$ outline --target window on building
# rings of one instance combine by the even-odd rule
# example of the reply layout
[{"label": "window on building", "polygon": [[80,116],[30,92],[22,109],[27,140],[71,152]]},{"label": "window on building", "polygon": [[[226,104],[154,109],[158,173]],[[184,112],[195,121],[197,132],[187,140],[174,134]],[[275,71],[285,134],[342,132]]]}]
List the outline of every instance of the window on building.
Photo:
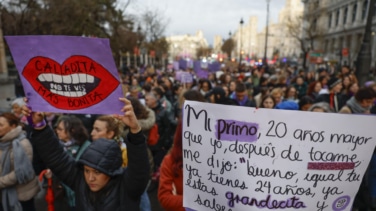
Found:
[{"label": "window on building", "polygon": [[329,40],[325,40],[324,52],[328,52],[329,44]]},{"label": "window on building", "polygon": [[346,24],[347,21],[348,7],[345,7],[343,17],[343,24]]},{"label": "window on building", "polygon": [[356,18],[357,10],[357,4],[356,2],[353,6],[352,15],[352,22],[355,22]]},{"label": "window on building", "polygon": [[328,28],[332,27],[331,26],[332,18],[332,13],[329,14],[328,23]]},{"label": "window on building", "polygon": [[335,26],[338,26],[339,22],[340,9],[339,11],[339,8],[336,12],[335,19]]},{"label": "window on building", "polygon": [[312,30],[315,31],[316,31],[317,27],[317,18],[315,18],[312,23]]},{"label": "window on building", "polygon": [[368,0],[364,1],[362,9],[362,19],[363,21],[366,17],[368,8]]}]

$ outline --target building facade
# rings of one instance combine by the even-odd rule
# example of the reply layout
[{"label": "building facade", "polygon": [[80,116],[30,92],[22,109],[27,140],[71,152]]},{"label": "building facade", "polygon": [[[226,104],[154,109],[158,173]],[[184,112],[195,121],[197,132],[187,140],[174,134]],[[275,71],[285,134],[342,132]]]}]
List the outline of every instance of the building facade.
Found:
[{"label": "building facade", "polygon": [[[305,27],[310,27],[312,23],[318,26],[313,25],[316,30],[318,35],[314,42],[315,50],[321,51],[323,55],[323,61],[328,63],[353,66],[359,52],[363,37],[368,12],[369,0],[304,0]],[[372,32],[372,54],[375,55],[375,39],[374,32]],[[376,30],[375,17],[373,19],[372,28]],[[375,59],[372,55],[372,67],[375,67]],[[308,39],[307,33],[303,36]]]},{"label": "building facade", "polygon": [[169,54],[168,59],[170,63],[175,60],[179,58],[196,59],[196,55],[197,49],[202,48],[208,48],[208,43],[204,36],[202,31],[200,30],[193,36],[188,34],[184,35],[179,35],[167,37],[166,39],[169,44]]},{"label": "building facade", "polygon": [[[298,57],[301,53],[300,45],[296,38],[290,35],[287,25],[289,21],[302,17],[304,7],[300,0],[286,0],[286,3],[284,7],[279,13],[279,17],[277,23],[270,22],[268,25],[268,36],[266,33],[266,27],[264,27],[262,31],[258,32],[258,18],[255,16],[251,16],[248,21],[244,26],[240,25],[232,37],[236,42],[236,46],[234,55],[239,59],[239,54],[243,52],[243,58],[247,57],[255,59],[263,59],[266,51],[266,56],[269,60],[278,59],[284,57],[289,58]],[[267,45],[265,45],[266,41],[266,37],[267,35]]]}]

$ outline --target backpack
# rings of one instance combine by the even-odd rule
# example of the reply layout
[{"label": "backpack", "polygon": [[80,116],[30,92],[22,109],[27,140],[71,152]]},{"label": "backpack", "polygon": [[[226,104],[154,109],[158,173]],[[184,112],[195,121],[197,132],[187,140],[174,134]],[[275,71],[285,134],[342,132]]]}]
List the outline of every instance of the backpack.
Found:
[{"label": "backpack", "polygon": [[154,124],[149,131],[147,142],[147,143],[149,146],[153,146],[153,145],[157,144],[160,137],[158,130],[158,126],[157,123],[154,123]]}]

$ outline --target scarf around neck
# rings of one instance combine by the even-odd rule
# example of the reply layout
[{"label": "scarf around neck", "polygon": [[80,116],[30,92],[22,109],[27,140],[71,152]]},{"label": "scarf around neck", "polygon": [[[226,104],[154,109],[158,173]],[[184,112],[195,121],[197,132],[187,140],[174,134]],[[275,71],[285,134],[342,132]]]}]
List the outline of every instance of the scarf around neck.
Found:
[{"label": "scarf around neck", "polygon": [[350,98],[351,99],[346,102],[347,107],[348,105],[352,111],[352,113],[365,113],[368,109],[363,107],[358,103],[354,97],[354,96]]},{"label": "scarf around neck", "polygon": [[[20,126],[19,126],[8,133],[19,131],[18,136],[13,139],[12,141],[0,142],[0,150],[4,152],[1,157],[2,169],[1,176],[6,175],[11,172],[11,160],[10,155],[12,150],[13,152],[14,165],[13,164],[16,177],[18,184],[22,184],[26,183],[35,178],[35,174],[31,162],[27,156],[20,142],[26,138]],[[16,186],[10,186],[12,187],[5,188],[1,190],[2,199],[1,203],[4,211],[22,211],[22,207],[18,199],[16,190]]]}]

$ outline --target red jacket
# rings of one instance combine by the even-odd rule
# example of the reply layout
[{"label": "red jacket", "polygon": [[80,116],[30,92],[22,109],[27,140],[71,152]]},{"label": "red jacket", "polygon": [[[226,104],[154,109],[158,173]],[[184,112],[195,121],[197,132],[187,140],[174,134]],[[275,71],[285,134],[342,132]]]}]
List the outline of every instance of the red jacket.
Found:
[{"label": "red jacket", "polygon": [[171,155],[167,154],[164,158],[160,168],[159,188],[158,193],[158,198],[161,205],[166,211],[185,211],[185,208],[183,208],[183,174],[182,170],[178,173],[178,177],[175,177],[175,172],[173,172],[173,161]]}]

